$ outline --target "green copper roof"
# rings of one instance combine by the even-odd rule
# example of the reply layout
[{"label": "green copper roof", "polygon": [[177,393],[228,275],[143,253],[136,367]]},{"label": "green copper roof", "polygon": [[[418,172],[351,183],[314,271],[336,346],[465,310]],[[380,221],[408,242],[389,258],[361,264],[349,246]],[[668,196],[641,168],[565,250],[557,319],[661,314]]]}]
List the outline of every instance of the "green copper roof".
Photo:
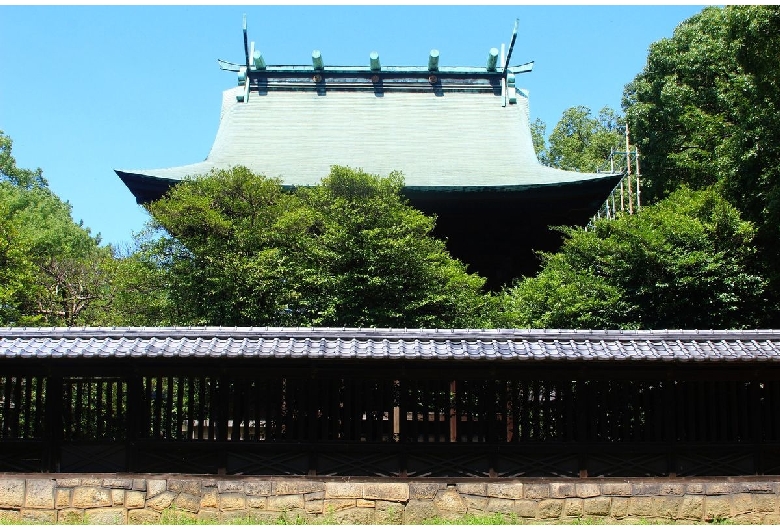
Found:
[{"label": "green copper roof", "polygon": [[528,94],[511,86],[506,88],[507,98],[501,95],[500,82],[468,87],[456,82],[440,87],[395,88],[359,90],[361,85],[351,82],[311,84],[294,89],[289,82],[277,88],[268,88],[252,71],[249,98],[241,103],[236,97],[245,93],[245,85],[223,91],[220,125],[211,151],[203,162],[177,167],[141,170],[123,170],[117,172],[173,181],[208,172],[212,169],[243,165],[258,173],[282,179],[286,186],[316,185],[328,173],[331,165],[344,165],[383,175],[395,170],[404,172],[407,187],[428,189],[516,187],[571,183],[585,180],[603,178],[605,174],[590,174],[558,170],[540,165],[534,152],[530,130]]}]

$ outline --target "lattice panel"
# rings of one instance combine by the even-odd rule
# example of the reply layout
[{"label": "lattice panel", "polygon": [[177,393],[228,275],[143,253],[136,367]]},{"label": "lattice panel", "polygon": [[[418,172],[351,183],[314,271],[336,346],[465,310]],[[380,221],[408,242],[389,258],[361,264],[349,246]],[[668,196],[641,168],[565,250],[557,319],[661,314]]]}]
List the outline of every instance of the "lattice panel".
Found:
[{"label": "lattice panel", "polygon": [[677,476],[709,476],[732,475],[749,475],[754,473],[754,457],[752,452],[728,453],[717,453],[706,451],[694,453],[677,454]]},{"label": "lattice panel", "polygon": [[318,453],[317,458],[317,474],[324,476],[348,476],[353,475],[390,477],[399,475],[400,467],[399,455],[386,452],[358,452],[351,450],[346,452],[338,452]]},{"label": "lattice panel", "polygon": [[135,451],[133,457],[133,471],[149,473],[191,473],[198,474],[218,472],[218,452],[216,448],[205,446],[205,444],[193,444],[193,448],[183,448],[179,446],[174,449],[161,444],[153,449],[148,447],[140,448]]},{"label": "lattice panel", "polygon": [[579,472],[577,455],[565,453],[537,454],[514,454],[502,452],[495,456],[495,471],[499,477],[573,477],[578,476]]},{"label": "lattice panel", "polygon": [[606,453],[588,454],[584,464],[590,477],[625,477],[632,476],[641,477],[664,476],[668,474],[668,456],[664,453],[624,453],[612,452]]},{"label": "lattice panel", "polygon": [[42,444],[14,444],[2,443],[0,446],[0,472],[39,472],[43,470],[43,452],[46,447]]},{"label": "lattice panel", "polygon": [[489,477],[490,467],[489,458],[484,453],[464,452],[454,452],[448,451],[444,453],[437,448],[431,447],[429,452],[415,452],[407,455],[406,468],[408,477]]},{"label": "lattice panel", "polygon": [[227,451],[227,474],[264,475],[306,475],[309,470],[309,454],[304,452],[276,452],[263,450],[254,452],[250,451]]},{"label": "lattice panel", "polygon": [[97,444],[66,444],[61,447],[60,472],[83,473],[110,472],[121,472],[126,471],[126,449],[124,444],[119,445]]}]

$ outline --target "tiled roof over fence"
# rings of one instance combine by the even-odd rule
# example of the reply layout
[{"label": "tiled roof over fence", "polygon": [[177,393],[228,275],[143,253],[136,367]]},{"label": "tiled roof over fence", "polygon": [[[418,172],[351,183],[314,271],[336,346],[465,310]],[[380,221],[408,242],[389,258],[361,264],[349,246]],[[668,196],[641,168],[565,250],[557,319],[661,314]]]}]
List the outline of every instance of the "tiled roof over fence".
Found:
[{"label": "tiled roof over fence", "polygon": [[0,359],[49,358],[273,358],[332,359],[384,359],[532,361],[584,361],[761,362],[780,361],[780,330],[735,331],[671,330],[613,331],[579,330],[417,330],[334,328],[233,328],[211,327],[177,328],[0,328]]}]

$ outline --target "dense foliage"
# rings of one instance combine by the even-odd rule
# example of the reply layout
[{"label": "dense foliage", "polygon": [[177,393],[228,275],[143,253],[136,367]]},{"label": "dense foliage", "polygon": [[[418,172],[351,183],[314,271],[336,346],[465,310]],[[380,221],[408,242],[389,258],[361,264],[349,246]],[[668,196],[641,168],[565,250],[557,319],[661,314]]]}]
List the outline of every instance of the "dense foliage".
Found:
[{"label": "dense foliage", "polygon": [[64,203],[49,189],[40,169],[34,171],[18,168],[11,152],[12,140],[0,132],[0,324],[17,324],[73,325],[85,322],[96,301],[103,297],[106,286],[106,263],[111,260],[110,250],[99,246],[99,240],[91,236],[90,232],[72,220],[70,205]]},{"label": "dense foliage", "polygon": [[398,173],[382,178],[335,165],[320,186],[284,191],[279,181],[256,175],[241,167],[185,181],[148,207],[159,226],[169,232],[145,245],[150,257],[164,269],[166,285],[179,323],[223,325],[319,325],[436,327],[478,325],[474,315],[483,303],[480,290],[485,280],[465,272],[465,266],[448,255],[443,242],[430,237],[434,220],[407,205],[400,193],[404,181]]},{"label": "dense foliage", "polygon": [[766,283],[754,268],[753,225],[740,219],[738,211],[712,190],[693,192],[684,188],[673,193],[665,200],[635,216],[622,216],[615,220],[598,220],[590,229],[564,228],[567,239],[559,253],[545,255],[544,267],[537,277],[525,279],[504,294],[501,325],[508,326],[548,328],[737,328],[755,325],[763,316],[762,294]]},{"label": "dense foliage", "polygon": [[[625,89],[624,100],[627,117],[643,155],[643,169],[648,178],[645,197],[655,200],[664,197],[683,183],[697,190],[712,185],[749,220],[756,224],[759,256],[772,285],[770,291],[777,293],[780,286],[780,184],[780,65],[777,52],[780,47],[780,6],[729,6],[724,8],[709,7],[678,26],[672,38],[660,40],[651,46],[646,67]],[[776,296],[770,310],[777,313],[778,301]]]},{"label": "dense foliage", "polygon": [[592,172],[599,170],[608,169],[608,162],[611,150],[624,151],[624,121],[612,108],[604,107],[595,118],[587,107],[579,106],[566,109],[546,141],[545,140],[546,125],[538,119],[531,124],[532,140],[540,163],[565,170]]}]

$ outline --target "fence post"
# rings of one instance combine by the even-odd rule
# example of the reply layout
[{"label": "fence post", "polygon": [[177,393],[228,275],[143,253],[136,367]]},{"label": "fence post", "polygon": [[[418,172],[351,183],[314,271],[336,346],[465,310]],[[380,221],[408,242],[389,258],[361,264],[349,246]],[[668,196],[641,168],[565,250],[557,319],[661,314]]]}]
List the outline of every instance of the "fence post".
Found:
[{"label": "fence post", "polygon": [[[576,382],[576,399],[577,416],[576,439],[580,447],[588,443],[587,430],[589,399],[589,394],[586,382],[579,378]],[[579,474],[580,478],[586,478],[588,475],[587,465],[588,467],[587,457],[587,453],[581,452],[578,455],[578,460]]]},{"label": "fence post", "polygon": [[757,374],[750,383],[751,421],[752,428],[753,450],[754,474],[763,474],[762,449],[763,436],[762,421],[761,395],[759,379]]},{"label": "fence post", "polygon": [[676,411],[677,409],[675,401],[675,381],[671,378],[667,378],[664,382],[664,414],[666,419],[665,432],[665,439],[667,446],[667,473],[670,478],[675,478],[677,475],[677,457],[676,440],[677,436],[676,429]]},{"label": "fence post", "polygon": [[63,433],[63,381],[61,376],[48,376],[46,383],[46,395],[45,399],[46,415],[46,424],[45,433],[47,442],[46,447],[46,460],[43,471],[54,472],[60,472],[60,450]]}]

